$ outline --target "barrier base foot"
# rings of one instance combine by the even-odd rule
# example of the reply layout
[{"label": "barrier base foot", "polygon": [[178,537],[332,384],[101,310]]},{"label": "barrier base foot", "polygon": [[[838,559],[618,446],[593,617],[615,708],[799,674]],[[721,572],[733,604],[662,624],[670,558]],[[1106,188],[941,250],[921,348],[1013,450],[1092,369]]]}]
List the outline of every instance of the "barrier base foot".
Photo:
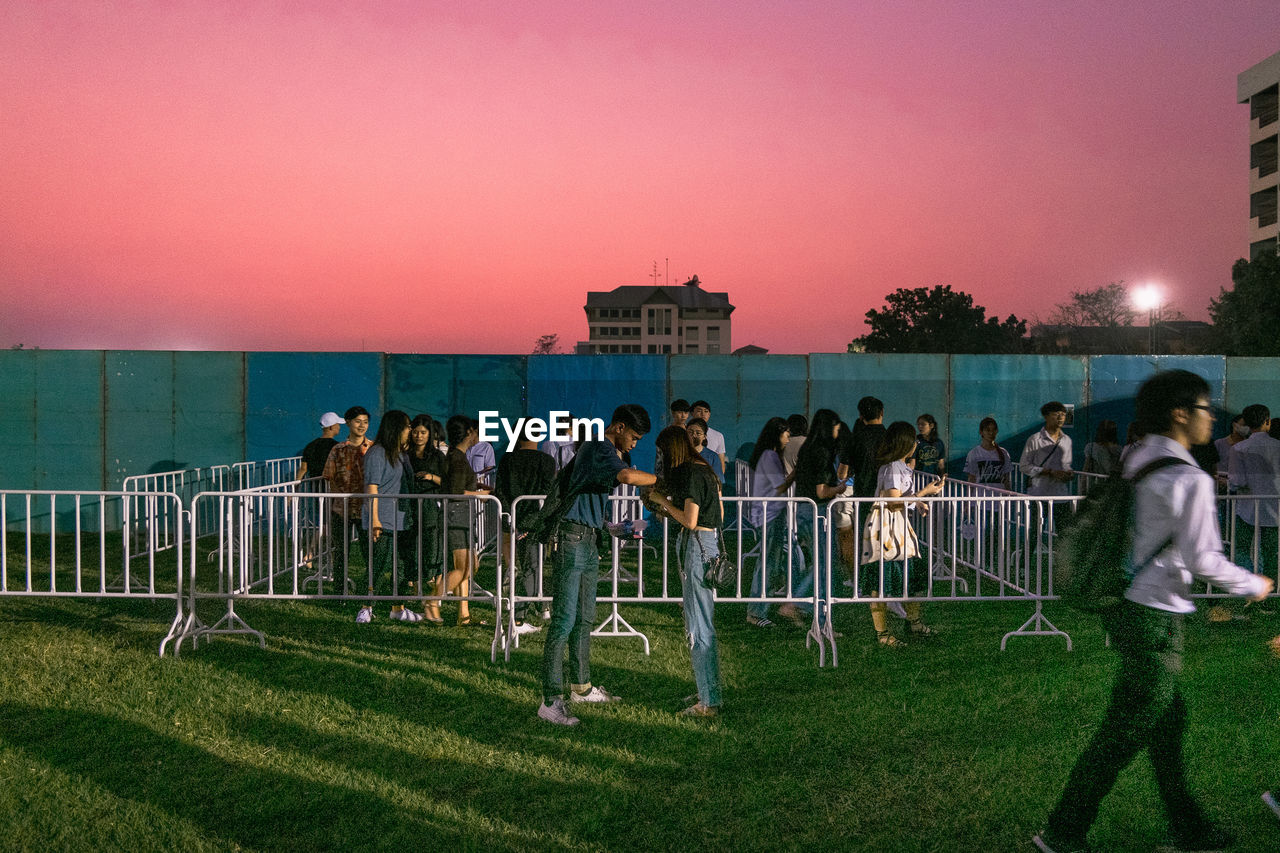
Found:
[{"label": "barrier base foot", "polygon": [[650,655],[650,642],[647,636],[633,627],[620,614],[616,602],[611,613],[600,625],[591,632],[591,637],[607,637],[611,638],[626,637],[639,637],[643,643],[645,656]]},{"label": "barrier base foot", "polygon": [[251,627],[235,611],[230,601],[228,611],[220,620],[210,627],[203,628],[193,635],[193,649],[197,638],[210,638],[215,635],[228,635],[245,634],[257,636],[260,648],[266,649],[265,634]]},{"label": "barrier base foot", "polygon": [[1058,629],[1043,615],[1041,602],[1037,601],[1032,616],[1017,629],[1005,634],[1001,640],[1000,649],[1005,650],[1008,638],[1015,636],[1062,636],[1066,640],[1068,652],[1072,650],[1072,640],[1068,634]]}]

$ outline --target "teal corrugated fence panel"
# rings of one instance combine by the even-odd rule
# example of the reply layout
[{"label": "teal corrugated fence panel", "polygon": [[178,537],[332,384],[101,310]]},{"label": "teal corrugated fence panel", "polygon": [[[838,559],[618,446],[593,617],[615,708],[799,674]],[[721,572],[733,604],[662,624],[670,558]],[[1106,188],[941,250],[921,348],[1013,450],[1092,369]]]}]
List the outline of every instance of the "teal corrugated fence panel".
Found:
[{"label": "teal corrugated fence panel", "polygon": [[713,423],[725,433],[729,459],[747,459],[764,424],[771,416],[786,417],[795,413],[807,415],[809,411],[808,396],[808,358],[804,356],[791,356],[783,355],[768,357],[752,355],[737,357],[737,378],[736,420],[730,430],[721,425],[719,415],[713,416]]},{"label": "teal corrugated fence panel", "polygon": [[639,443],[633,456],[633,463],[643,470],[652,470],[654,455],[653,437],[667,423],[668,389],[667,355],[549,355],[527,357],[527,411],[530,416],[544,418],[552,411],[570,411],[575,418],[599,418],[607,425],[614,408],[625,403],[635,403],[645,407],[651,420],[652,433]]},{"label": "teal corrugated fence panel", "polygon": [[[988,355],[955,355],[951,357],[951,401],[949,457],[951,473],[959,477],[967,451],[979,443],[978,427],[983,417],[994,417],[1000,426],[997,443],[1007,449],[1016,465],[1027,438],[1044,425],[1038,409],[1053,399],[1082,409],[1087,400],[1087,366],[1085,357],[1066,356]],[[1081,456],[1083,444],[1073,427],[1071,434],[1075,456]]]},{"label": "teal corrugated fence panel", "polygon": [[[0,468],[0,489],[32,489],[37,479],[36,448],[38,401],[37,357],[42,351],[26,350],[0,350],[0,411],[5,412],[9,427],[8,446],[5,462]],[[101,475],[101,460],[97,471]]]},{"label": "teal corrugated fence panel", "polygon": [[1077,408],[1074,440],[1077,445],[1077,457],[1081,461],[1084,445],[1091,441],[1098,426],[1104,419],[1117,422],[1119,439],[1124,444],[1127,429],[1135,414],[1135,396],[1142,383],[1160,370],[1189,370],[1205,378],[1212,388],[1211,403],[1220,408],[1223,404],[1223,390],[1225,379],[1225,359],[1220,356],[1094,356],[1089,359],[1089,399],[1085,412]]},{"label": "teal corrugated fence panel", "polygon": [[227,464],[228,459],[245,461],[246,355],[240,352],[175,352],[173,365],[174,393],[173,453],[176,458],[190,461],[193,468]]},{"label": "teal corrugated fence panel", "polygon": [[376,353],[291,353],[257,352],[247,354],[246,368],[245,447],[247,460],[262,460],[293,456],[320,433],[319,416],[328,410],[336,411],[340,415],[351,406],[361,405],[371,413],[371,436],[376,428],[377,417],[383,408],[383,355]]},{"label": "teal corrugated fence panel", "polygon": [[36,489],[99,490],[110,486],[104,477],[104,428],[103,371],[104,353],[97,351],[38,351],[36,361],[37,404],[35,433]]},{"label": "teal corrugated fence panel", "polygon": [[[1223,403],[1227,412],[1225,419],[1240,413],[1246,406],[1258,403],[1268,406],[1274,417],[1280,417],[1280,359],[1234,357],[1226,360],[1225,373],[1226,396]],[[1219,423],[1214,435],[1224,435],[1229,429],[1229,424]]]},{"label": "teal corrugated fence panel", "polygon": [[167,351],[108,351],[104,355],[106,382],[106,419],[107,481],[110,488],[120,488],[127,475],[180,470],[196,466],[189,460],[175,458],[174,353]]}]

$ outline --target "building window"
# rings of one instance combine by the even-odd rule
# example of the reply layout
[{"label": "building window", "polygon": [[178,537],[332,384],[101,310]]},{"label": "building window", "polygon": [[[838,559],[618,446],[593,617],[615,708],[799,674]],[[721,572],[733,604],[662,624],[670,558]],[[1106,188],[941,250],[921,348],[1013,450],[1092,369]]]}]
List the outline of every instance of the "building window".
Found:
[{"label": "building window", "polygon": [[648,354],[656,354],[658,350],[657,351],[657,346],[653,344],[648,344]]},{"label": "building window", "polygon": [[699,340],[699,328],[695,326],[688,326],[684,328],[686,340],[695,341]]},{"label": "building window", "polygon": [[1250,151],[1250,168],[1259,170],[1257,176],[1261,178],[1277,172],[1278,160],[1277,136],[1271,136],[1252,145]]},{"label": "building window", "polygon": [[720,348],[718,344],[708,343],[706,351],[707,354],[717,354],[720,352]]},{"label": "building window", "polygon": [[1257,119],[1259,129],[1275,122],[1280,116],[1280,84],[1276,84],[1253,95],[1250,102],[1251,119]]},{"label": "building window", "polygon": [[667,354],[671,353],[671,344],[663,344],[662,347],[662,353]]},{"label": "building window", "polygon": [[720,326],[707,326],[707,338],[708,342],[715,341],[719,342],[720,336]]},{"label": "building window", "polygon": [[1250,200],[1250,216],[1257,219],[1257,227],[1263,228],[1277,223],[1277,187],[1273,186],[1252,194]]},{"label": "building window", "polygon": [[684,348],[684,352],[695,354],[699,352],[699,344],[686,344]]},{"label": "building window", "polygon": [[650,308],[648,311],[648,334],[653,335],[671,335],[671,322],[672,310],[669,308]]},{"label": "building window", "polygon": [[1255,260],[1265,252],[1276,252],[1279,246],[1276,238],[1268,238],[1251,244],[1251,250],[1250,259]]}]

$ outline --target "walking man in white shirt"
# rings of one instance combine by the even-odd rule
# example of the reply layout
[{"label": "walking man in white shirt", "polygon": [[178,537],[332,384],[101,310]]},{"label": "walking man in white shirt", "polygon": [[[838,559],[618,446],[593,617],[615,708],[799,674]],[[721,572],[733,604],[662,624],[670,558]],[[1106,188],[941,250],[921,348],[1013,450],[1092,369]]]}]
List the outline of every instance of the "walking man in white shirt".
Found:
[{"label": "walking man in white shirt", "polygon": [[1187,788],[1181,743],[1189,714],[1178,684],[1182,663],[1183,615],[1195,611],[1188,594],[1194,577],[1228,592],[1258,601],[1274,589],[1272,580],[1237,567],[1224,557],[1217,523],[1214,480],[1194,463],[1189,447],[1210,440],[1213,422],[1208,383],[1193,373],[1179,370],[1158,373],[1140,387],[1135,414],[1148,436],[1126,461],[1124,473],[1129,478],[1160,457],[1172,456],[1182,462],[1158,469],[1136,484],[1133,564],[1139,568],[1121,604],[1101,617],[1121,661],[1108,706],[1099,728],[1075,765],[1045,830],[1032,841],[1044,853],[1090,850],[1085,836],[1120,772],[1145,748],[1151,760],[1176,850],[1217,850],[1231,846],[1232,838],[1213,823]]},{"label": "walking man in white shirt", "polygon": [[1230,448],[1230,486],[1241,499],[1236,500],[1236,544],[1234,557],[1244,564],[1264,573],[1276,570],[1278,541],[1277,532],[1280,485],[1280,441],[1270,436],[1271,417],[1268,407],[1254,403],[1244,409],[1243,417],[1252,434]]}]

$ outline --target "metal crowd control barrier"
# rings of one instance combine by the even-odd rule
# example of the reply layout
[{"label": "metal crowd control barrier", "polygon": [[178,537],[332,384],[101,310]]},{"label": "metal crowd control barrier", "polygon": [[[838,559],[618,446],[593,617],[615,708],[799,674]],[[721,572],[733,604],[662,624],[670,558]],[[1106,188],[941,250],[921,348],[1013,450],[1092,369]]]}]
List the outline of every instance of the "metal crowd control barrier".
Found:
[{"label": "metal crowd control barrier", "polygon": [[[184,508],[189,506],[199,492],[228,489],[231,467],[224,465],[206,467],[126,477],[121,488],[130,495],[123,503],[123,521],[134,559],[142,559],[153,553],[178,547],[174,533],[177,520],[174,514],[167,512],[165,506],[158,506],[143,493],[158,494],[178,494]],[[191,519],[188,535],[196,537],[208,535],[214,530],[214,518],[196,516]]]},{"label": "metal crowd control barrier", "polygon": [[[814,575],[816,565],[809,559],[797,570],[794,548],[786,547],[768,548],[768,538],[775,535],[791,543],[793,524],[768,522],[762,531],[725,531],[726,546],[738,564],[738,579],[733,595],[717,595],[717,601],[739,604],[790,604],[812,608],[811,623],[805,643],[819,642],[819,665],[826,659],[818,626],[824,605]],[[663,518],[649,527],[660,532],[652,549],[637,538],[634,574],[623,571],[622,556],[631,540],[610,536],[609,561],[602,566],[601,581],[610,583],[609,593],[597,596],[597,602],[610,605],[610,613],[592,630],[592,637],[638,637],[649,654],[649,638],[626,621],[618,610],[621,604],[680,604],[683,600],[673,554],[680,525]],[[509,570],[504,591],[507,604],[503,643],[507,660],[520,641],[514,627],[517,608],[542,605],[551,599],[545,550],[541,545],[528,546],[523,560],[515,539],[508,539],[506,554]],[[811,558],[819,554],[821,516],[812,500],[800,498],[769,498],[725,497],[726,513],[729,505],[783,504],[789,512],[811,519],[804,544]],[[639,496],[620,489],[610,496],[611,514],[620,518],[639,517],[643,510]],[[513,501],[512,518],[516,520],[540,506],[544,496],[524,496]],[[759,595],[752,595],[752,582],[758,572],[763,577]],[[752,537],[759,536],[766,547],[754,552]],[[654,560],[646,560],[646,550],[654,551]],[[528,577],[529,589],[519,588]]]},{"label": "metal crowd control barrier", "polygon": [[[484,588],[473,576],[466,595],[423,594],[436,578],[447,575],[453,564],[449,540],[449,529],[464,531],[466,547],[456,550],[473,552],[478,548],[477,514],[481,503],[500,516],[502,507],[493,497],[409,494],[383,495],[379,499],[396,501],[414,523],[413,531],[400,535],[390,534],[391,594],[369,594],[375,582],[374,541],[361,522],[359,502],[375,498],[297,491],[296,483],[288,482],[252,490],[198,494],[191,511],[206,512],[209,503],[219,520],[217,542],[210,554],[214,570],[201,575],[196,542],[191,542],[187,587],[188,607],[177,641],[190,640],[194,649],[200,640],[219,635],[251,634],[265,647],[265,636],[246,622],[236,609],[237,602],[256,600],[330,600],[408,604],[428,599],[445,602],[491,603],[495,608],[495,637],[491,655],[494,659],[501,630],[502,603],[498,595]],[[207,601],[224,605],[220,618],[212,624],[203,622],[198,608]],[[502,579],[501,561],[494,561],[495,589]],[[396,593],[402,582],[413,583],[413,593]]]},{"label": "metal crowd control barrier", "polygon": [[[162,657],[183,623],[183,587],[186,527],[180,498],[174,493],[148,492],[83,492],[46,490],[38,491],[0,491],[0,597],[57,597],[174,600],[175,616],[158,649]],[[161,565],[158,549],[150,548],[144,554],[146,565],[135,565],[129,528],[123,523],[131,504],[146,511],[142,519],[151,530],[159,529],[161,518],[172,543],[174,565]],[[168,571],[174,573],[170,584]]]},{"label": "metal crowd control barrier", "polygon": [[231,467],[236,491],[285,484],[295,481],[302,456],[292,456],[262,461],[249,461],[236,463]]},{"label": "metal crowd control barrier", "polygon": [[[830,605],[938,601],[999,601],[1024,600],[1033,603],[1033,613],[1022,625],[1002,637],[1001,650],[1013,636],[1063,636],[1070,651],[1072,638],[1052,624],[1043,613],[1043,601],[1053,599],[1051,539],[1055,512],[1072,506],[1078,498],[1044,498],[1019,495],[989,486],[948,480],[940,496],[905,499],[907,504],[922,503],[927,512],[904,510],[918,538],[920,553],[910,561],[910,568],[924,576],[913,581],[908,570],[903,587],[888,588],[884,554],[865,564],[861,563],[867,513],[875,506],[883,512],[904,501],[876,498],[836,498],[827,506],[828,530],[834,513],[843,506],[850,507],[853,517],[851,532],[851,595],[837,595],[833,581],[835,566],[844,563],[835,552],[831,535],[825,542],[825,560],[834,570],[828,574],[826,596]],[[832,647],[833,664],[839,664],[829,622],[824,635]],[[927,474],[915,474],[917,486],[936,478]]]}]

